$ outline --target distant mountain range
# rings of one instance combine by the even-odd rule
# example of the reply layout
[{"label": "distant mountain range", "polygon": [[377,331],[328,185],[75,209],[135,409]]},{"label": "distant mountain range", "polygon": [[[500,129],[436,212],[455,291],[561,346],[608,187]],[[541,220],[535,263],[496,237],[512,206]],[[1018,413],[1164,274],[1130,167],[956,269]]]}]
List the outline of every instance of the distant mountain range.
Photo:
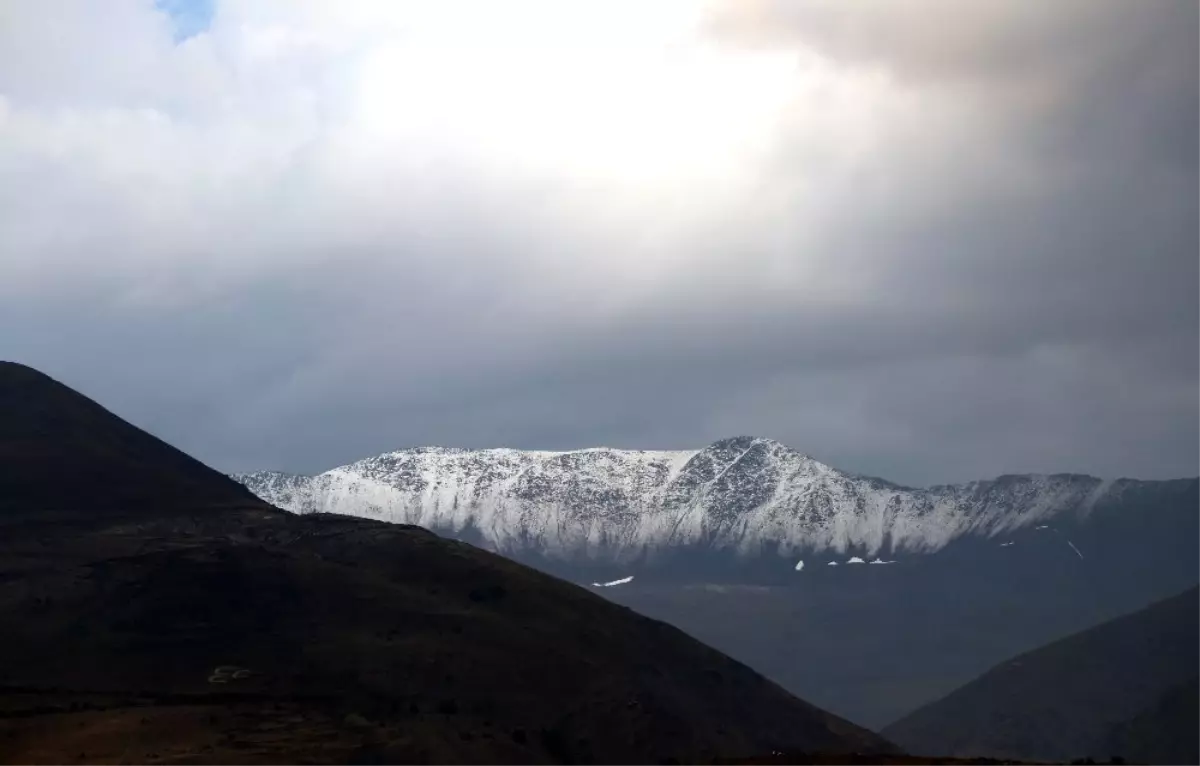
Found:
[{"label": "distant mountain range", "polygon": [[1195,584],[1200,566],[1200,483],[1195,478],[1168,481],[1108,480],[1072,474],[1008,476],[956,485],[913,488],[839,471],[768,438],[741,437],[719,441],[701,450],[669,452],[594,449],[566,452],[421,448],[387,453],[310,477],[268,472],[234,475],[252,491],[277,506],[300,513],[321,511],[422,525],[590,587],[612,600],[669,622],[755,668],[800,696],[867,727],[881,727],[975,678],[1002,659],[1139,608]]},{"label": "distant mountain range", "polygon": [[[848,563],[935,552],[962,538],[991,539],[1002,545],[1017,531],[1085,522],[1092,514],[1110,512],[1153,495],[1186,497],[1197,481],[1153,482],[1124,479],[1113,481],[1072,474],[1002,476],[996,479],[918,489],[838,471],[774,440],[737,436],[694,451],[635,451],[600,448],[563,452],[418,448],[386,453],[312,476],[263,471],[232,476],[265,501],[296,513],[329,512],[417,525],[470,540],[510,556],[587,565],[653,566],[688,551],[746,559],[786,557],[790,571],[805,557],[816,557],[810,564]],[[1064,552],[1076,543],[1064,537]],[[1074,546],[1072,555],[1087,555]]]}]

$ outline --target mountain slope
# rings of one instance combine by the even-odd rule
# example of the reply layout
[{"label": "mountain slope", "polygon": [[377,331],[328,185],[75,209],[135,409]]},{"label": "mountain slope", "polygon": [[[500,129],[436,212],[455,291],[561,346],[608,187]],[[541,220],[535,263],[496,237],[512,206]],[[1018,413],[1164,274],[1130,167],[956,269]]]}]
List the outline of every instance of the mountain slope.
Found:
[{"label": "mountain slope", "polygon": [[1200,738],[1197,731],[1197,723],[1200,719],[1200,676],[1170,688],[1149,707],[1130,720],[1115,727],[1111,739],[1110,752],[1124,754],[1127,760],[1134,763],[1174,764],[1200,764]]},{"label": "mountain slope", "polygon": [[[1141,716],[1132,733],[1155,729],[1155,721],[1169,717],[1177,703],[1168,698],[1164,715],[1153,711],[1175,687],[1185,690],[1200,671],[1197,649],[1200,644],[1200,614],[1197,587],[1177,596],[1008,660],[965,686],[887,727],[883,732],[904,747],[932,754],[1020,758],[1062,761],[1087,756],[1104,758],[1125,753],[1105,752],[1115,744],[1131,741],[1114,736],[1114,729]],[[1188,727],[1172,731],[1184,741],[1155,743],[1162,750],[1189,744],[1194,747],[1200,736],[1200,725],[1193,716]]]},{"label": "mountain slope", "polygon": [[117,417],[98,404],[33,369],[16,363],[0,361],[0,489],[0,512],[16,510],[64,511],[85,509],[89,511],[226,506],[266,507],[261,501],[236,482]]},{"label": "mountain slope", "polygon": [[[0,377],[19,377],[0,386],[40,405],[0,438],[0,456],[36,445],[20,462],[46,483],[16,475],[10,513],[0,515],[0,760],[12,762],[645,762],[673,758],[685,761],[787,749],[810,751],[888,751],[892,746],[873,734],[794,698],[756,673],[662,623],[635,614],[590,592],[485,551],[412,527],[338,516],[289,514],[255,502],[203,507],[189,498],[237,501],[228,480],[199,466],[53,381],[7,365]],[[99,483],[87,462],[107,456],[112,475]],[[68,497],[55,484],[85,484],[89,492]],[[106,513],[50,513],[50,506],[88,512],[87,499]]]},{"label": "mountain slope", "polygon": [[745,557],[773,551],[790,557],[816,552],[859,552],[868,556],[935,551],[966,535],[992,537],[1061,517],[1084,518],[1096,508],[1116,503],[1145,482],[1102,480],[1080,475],[1010,476],[958,485],[909,490],[884,481],[845,474],[772,440],[738,436],[697,451],[663,452],[593,449],[558,453],[509,450],[413,449],[387,453],[309,477],[267,471],[234,476],[262,498],[293,512],[333,512],[417,525],[478,540],[493,550],[512,555],[531,553],[565,560],[630,563],[684,547],[724,551]]}]

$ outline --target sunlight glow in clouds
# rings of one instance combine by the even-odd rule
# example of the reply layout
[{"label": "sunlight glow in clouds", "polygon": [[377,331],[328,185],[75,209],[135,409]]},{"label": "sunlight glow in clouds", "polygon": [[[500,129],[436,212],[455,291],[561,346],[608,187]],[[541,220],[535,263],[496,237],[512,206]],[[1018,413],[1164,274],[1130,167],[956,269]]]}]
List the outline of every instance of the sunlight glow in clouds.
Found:
[{"label": "sunlight glow in clouds", "polygon": [[[136,275],[115,277],[125,298],[180,303],[187,294],[210,295],[286,265],[298,268],[349,253],[364,259],[382,243],[408,240],[435,218],[508,207],[503,225],[528,233],[529,243],[513,253],[504,271],[516,282],[563,297],[607,279],[606,304],[592,303],[599,321],[627,311],[677,275],[708,275],[707,285],[726,291],[725,271],[748,275],[753,287],[774,294],[799,280],[814,286],[812,266],[792,263],[796,252],[810,252],[826,208],[841,196],[832,184],[887,151],[886,138],[930,113],[876,70],[843,66],[804,47],[769,50],[730,46],[710,34],[711,4],[689,0],[571,0],[397,2],[286,0],[218,3],[207,30],[174,42],[169,17],[149,0],[115,0],[111,14],[72,0],[54,0],[80,18],[67,39],[31,4],[18,46],[0,56],[0,91],[14,114],[0,148],[40,190],[16,201],[38,215],[17,214],[7,236],[25,253],[43,253],[21,268],[46,286],[90,242],[105,239],[115,254],[106,271],[126,266]],[[778,216],[803,238],[784,247],[698,248],[696,242],[741,236],[735,230],[780,231]],[[81,205],[72,230],[64,235],[40,207],[61,194]],[[640,268],[635,280],[611,268],[614,252]],[[482,260],[505,248],[503,243],[458,255]],[[773,172],[785,143],[792,158],[782,176]],[[408,251],[417,261],[438,257],[424,248]],[[744,270],[746,257],[757,258],[765,268]],[[92,61],[69,71],[55,62]],[[547,295],[522,296],[528,306]]]},{"label": "sunlight glow in clouds", "polygon": [[[473,159],[506,169],[549,171],[639,184],[726,176],[753,159],[770,141],[770,130],[793,96],[799,58],[795,53],[733,51],[697,37],[699,3],[659,2],[563,3],[559,2],[459,3],[443,5],[424,6],[426,13],[408,18],[390,37],[375,44],[358,71],[354,116],[371,140],[394,145],[412,143],[471,153]],[[470,30],[460,28],[462,14],[475,20]]]}]

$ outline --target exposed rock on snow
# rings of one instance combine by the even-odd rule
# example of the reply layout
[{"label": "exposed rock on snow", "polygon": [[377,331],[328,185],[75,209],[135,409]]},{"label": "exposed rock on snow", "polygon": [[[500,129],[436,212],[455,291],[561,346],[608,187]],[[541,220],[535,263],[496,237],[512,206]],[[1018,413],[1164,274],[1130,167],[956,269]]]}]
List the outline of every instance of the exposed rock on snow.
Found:
[{"label": "exposed rock on snow", "polygon": [[448,534],[477,534],[487,546],[504,553],[534,550],[553,557],[619,560],[681,546],[699,546],[755,555],[768,547],[784,555],[805,551],[845,553],[853,549],[874,557],[883,552],[933,552],[962,535],[993,536],[1041,523],[1059,513],[1088,510],[1120,485],[1078,475],[1008,476],[988,481],[914,489],[840,472],[776,441],[738,436],[695,451],[635,451],[599,448],[565,452],[420,448],[387,453],[309,477],[267,471],[234,476],[266,501],[293,512],[331,512],[420,525]]}]

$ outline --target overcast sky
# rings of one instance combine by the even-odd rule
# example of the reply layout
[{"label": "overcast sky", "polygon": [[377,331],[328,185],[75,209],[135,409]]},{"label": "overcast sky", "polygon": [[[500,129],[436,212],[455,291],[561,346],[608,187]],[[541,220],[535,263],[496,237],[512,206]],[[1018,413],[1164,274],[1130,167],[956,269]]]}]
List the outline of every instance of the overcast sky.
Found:
[{"label": "overcast sky", "polygon": [[1029,471],[1157,478],[1197,474],[1199,415],[1198,4],[1192,0],[879,0],[682,2],[678,0],[357,2],[318,0],[6,0],[0,4],[0,357],[32,364],[219,469],[318,471],[393,448],[433,444],[454,446],[688,448],[740,433],[772,437],[843,469],[918,485]]}]

